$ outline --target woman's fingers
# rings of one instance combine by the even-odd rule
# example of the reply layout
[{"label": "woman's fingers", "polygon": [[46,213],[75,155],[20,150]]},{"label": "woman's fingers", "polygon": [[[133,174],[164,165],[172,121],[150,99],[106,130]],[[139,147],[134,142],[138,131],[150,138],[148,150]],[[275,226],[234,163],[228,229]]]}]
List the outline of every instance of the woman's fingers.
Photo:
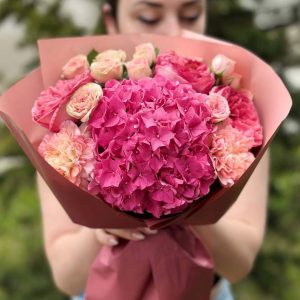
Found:
[{"label": "woman's fingers", "polygon": [[153,235],[158,233],[158,230],[152,230],[146,227],[144,228],[138,228],[139,230],[147,235]]},{"label": "woman's fingers", "polygon": [[139,228],[137,229],[97,229],[96,232],[96,236],[98,240],[101,244],[110,246],[114,246],[118,244],[118,238],[123,238],[123,239],[136,241],[144,239],[146,235],[153,235],[157,233],[159,231],[155,230],[152,230],[148,228]]},{"label": "woman's fingers", "polygon": [[146,236],[137,230],[113,229],[105,229],[106,232],[116,236],[122,238],[129,240],[143,240],[145,237]]},{"label": "woman's fingers", "polygon": [[103,245],[112,246],[116,246],[118,243],[118,238],[113,235],[109,234],[102,229],[98,229],[95,231],[97,240]]}]

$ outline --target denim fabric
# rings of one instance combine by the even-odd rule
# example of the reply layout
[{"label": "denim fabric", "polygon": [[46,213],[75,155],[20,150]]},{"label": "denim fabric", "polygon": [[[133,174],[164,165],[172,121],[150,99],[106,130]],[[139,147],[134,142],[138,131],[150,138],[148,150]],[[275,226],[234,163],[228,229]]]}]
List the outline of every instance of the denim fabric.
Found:
[{"label": "denim fabric", "polygon": [[[220,283],[221,285],[220,291],[218,295],[212,300],[234,300],[234,298],[231,290],[230,285],[227,280],[222,279]],[[70,298],[72,299],[70,300],[84,300],[84,296],[82,293],[82,295]]]},{"label": "denim fabric", "polygon": [[220,281],[221,286],[219,294],[213,299],[215,300],[234,300],[234,299],[229,282],[226,280],[225,279],[221,279],[221,283]]},{"label": "denim fabric", "polygon": [[71,300],[84,300],[84,294],[81,295],[72,297]]}]

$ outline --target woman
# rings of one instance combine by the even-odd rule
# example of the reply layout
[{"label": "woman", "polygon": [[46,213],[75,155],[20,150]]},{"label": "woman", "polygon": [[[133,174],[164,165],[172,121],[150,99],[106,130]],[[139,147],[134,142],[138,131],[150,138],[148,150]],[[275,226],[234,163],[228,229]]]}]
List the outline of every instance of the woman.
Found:
[{"label": "woman", "polygon": [[[219,279],[213,289],[211,299],[226,300],[233,299],[227,281],[236,282],[245,277],[250,271],[263,240],[266,215],[268,176],[268,155],[265,155],[241,194],[238,200],[218,223],[207,226],[193,226],[194,233],[206,246],[210,252],[215,262],[215,271]],[[128,230],[109,229],[103,230],[95,230],[83,227],[72,223],[42,179],[38,176],[38,182],[44,225],[45,248],[55,282],[59,289],[70,295],[80,294],[84,291],[90,267],[102,245],[115,246],[118,242],[118,237],[130,240],[138,240],[146,238],[150,234],[157,233],[148,229]],[[171,35],[179,35],[185,29],[201,33],[205,31],[206,17],[206,0],[114,0],[105,2],[103,9],[103,17],[108,33],[132,33],[147,32]],[[82,296],[73,299],[83,299]]]}]

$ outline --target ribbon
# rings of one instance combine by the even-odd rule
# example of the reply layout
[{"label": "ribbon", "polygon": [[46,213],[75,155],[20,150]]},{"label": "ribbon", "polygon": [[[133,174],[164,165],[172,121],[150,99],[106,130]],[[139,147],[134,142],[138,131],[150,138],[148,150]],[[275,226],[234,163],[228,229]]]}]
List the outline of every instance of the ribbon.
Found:
[{"label": "ribbon", "polygon": [[103,246],[95,260],[90,271],[86,289],[86,300],[119,300],[123,299],[130,300],[209,300],[213,281],[213,262],[211,257],[206,249],[201,242],[192,232],[189,228],[176,225],[160,230],[157,234],[140,241],[128,241],[122,240],[120,244],[114,247]]}]

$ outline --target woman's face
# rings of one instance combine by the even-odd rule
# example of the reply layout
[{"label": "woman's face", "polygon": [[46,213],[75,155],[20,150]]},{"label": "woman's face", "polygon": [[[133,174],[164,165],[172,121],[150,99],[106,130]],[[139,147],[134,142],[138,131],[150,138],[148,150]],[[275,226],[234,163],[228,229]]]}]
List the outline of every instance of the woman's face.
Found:
[{"label": "woman's face", "polygon": [[186,29],[187,30],[203,33],[205,29],[206,19],[206,0],[119,0],[117,10],[117,31],[121,33],[143,33],[148,32],[169,35],[173,36],[180,35],[182,30]]}]

